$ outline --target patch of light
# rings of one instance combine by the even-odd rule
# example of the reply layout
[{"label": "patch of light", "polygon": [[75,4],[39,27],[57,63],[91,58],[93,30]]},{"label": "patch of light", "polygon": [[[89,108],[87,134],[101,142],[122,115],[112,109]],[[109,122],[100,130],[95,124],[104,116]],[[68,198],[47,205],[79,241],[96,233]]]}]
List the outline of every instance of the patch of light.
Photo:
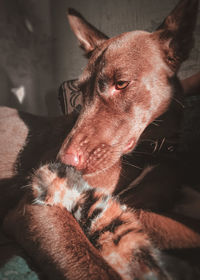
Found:
[{"label": "patch of light", "polygon": [[29,32],[33,33],[34,31],[33,25],[32,24],[29,19],[26,18],[25,21],[25,25]]},{"label": "patch of light", "polygon": [[26,94],[25,91],[25,87],[23,86],[21,86],[17,88],[12,88],[11,91],[16,97],[20,104],[22,104]]}]

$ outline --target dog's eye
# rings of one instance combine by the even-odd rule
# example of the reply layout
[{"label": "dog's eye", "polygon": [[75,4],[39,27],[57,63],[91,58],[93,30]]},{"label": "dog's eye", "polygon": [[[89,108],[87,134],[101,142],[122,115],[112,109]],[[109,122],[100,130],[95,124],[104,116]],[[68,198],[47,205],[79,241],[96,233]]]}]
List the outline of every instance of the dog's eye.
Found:
[{"label": "dog's eye", "polygon": [[128,86],[129,82],[127,81],[117,81],[115,85],[115,88],[118,90],[124,89]]}]

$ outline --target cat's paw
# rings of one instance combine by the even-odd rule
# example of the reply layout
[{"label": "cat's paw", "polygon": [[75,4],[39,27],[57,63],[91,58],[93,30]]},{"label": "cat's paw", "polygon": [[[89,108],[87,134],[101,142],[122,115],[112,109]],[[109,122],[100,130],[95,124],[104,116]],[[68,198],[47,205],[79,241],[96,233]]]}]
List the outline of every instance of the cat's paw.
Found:
[{"label": "cat's paw", "polygon": [[58,203],[58,198],[66,184],[66,166],[61,163],[50,163],[45,165],[44,165],[37,169],[32,177],[32,184],[31,182],[32,194],[34,199],[34,203],[41,204],[45,204],[52,205]]}]

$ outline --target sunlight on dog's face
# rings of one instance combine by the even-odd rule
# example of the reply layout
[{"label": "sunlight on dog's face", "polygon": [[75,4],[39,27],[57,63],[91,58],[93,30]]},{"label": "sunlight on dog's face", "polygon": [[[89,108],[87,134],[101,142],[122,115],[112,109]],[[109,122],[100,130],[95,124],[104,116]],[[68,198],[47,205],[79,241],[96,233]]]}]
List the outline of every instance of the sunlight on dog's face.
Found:
[{"label": "sunlight on dog's face", "polygon": [[[191,48],[191,42],[186,42],[182,34],[185,29],[190,30],[180,21],[180,11],[175,9],[169,17],[168,16],[159,29],[153,33],[138,31],[124,33],[116,37],[110,39],[86,22],[80,14],[73,10],[69,18],[70,24],[86,54],[90,56],[87,66],[80,77],[78,82],[80,90],[83,92],[84,107],[75,126],[64,142],[58,155],[65,164],[74,165],[77,169],[82,170],[86,174],[96,173],[98,171],[103,171],[116,163],[122,155],[131,151],[136,145],[144,129],[156,118],[167,110],[173,95],[173,85],[169,82],[172,78],[177,80],[176,73],[182,61],[186,59]],[[188,35],[188,40],[192,40],[192,31]],[[196,9],[195,0],[191,10]],[[194,25],[192,21],[190,28]]]}]

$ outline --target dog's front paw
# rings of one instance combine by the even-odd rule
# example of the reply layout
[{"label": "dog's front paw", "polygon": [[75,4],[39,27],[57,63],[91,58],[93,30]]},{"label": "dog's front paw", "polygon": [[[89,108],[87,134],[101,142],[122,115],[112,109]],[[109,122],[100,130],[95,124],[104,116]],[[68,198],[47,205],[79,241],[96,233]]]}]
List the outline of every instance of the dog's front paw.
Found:
[{"label": "dog's front paw", "polygon": [[37,169],[32,178],[31,189],[32,187],[32,192],[34,200],[34,203],[41,204],[45,204],[52,205],[58,203],[59,198],[66,182],[65,183],[66,171],[66,167],[60,163],[51,163],[49,164],[43,165],[43,166],[38,169]]}]

